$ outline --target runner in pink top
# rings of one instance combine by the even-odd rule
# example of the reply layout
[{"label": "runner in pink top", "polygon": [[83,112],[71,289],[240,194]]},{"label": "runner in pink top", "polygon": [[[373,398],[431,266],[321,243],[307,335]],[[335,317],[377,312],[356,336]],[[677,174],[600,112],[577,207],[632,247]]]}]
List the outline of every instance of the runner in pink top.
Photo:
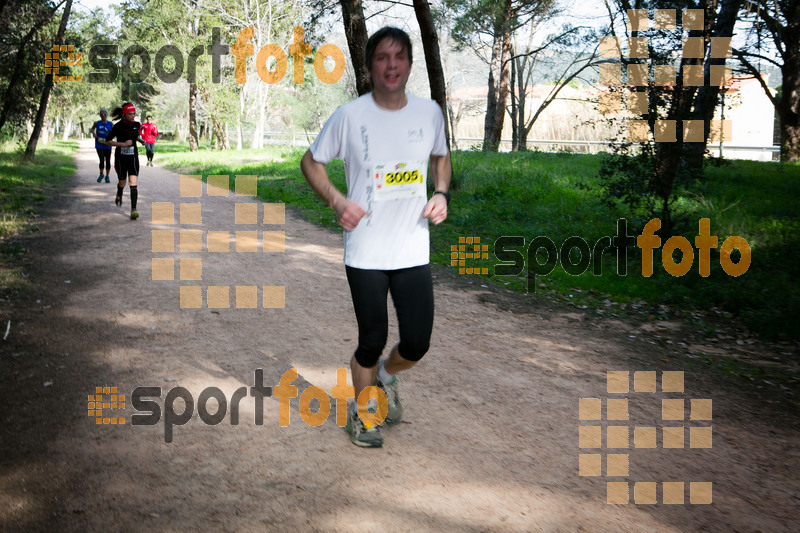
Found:
[{"label": "runner in pink top", "polygon": [[152,121],[152,116],[148,115],[145,123],[141,125],[140,132],[145,144],[147,159],[147,166],[153,166],[154,144],[159,133],[156,125]]}]

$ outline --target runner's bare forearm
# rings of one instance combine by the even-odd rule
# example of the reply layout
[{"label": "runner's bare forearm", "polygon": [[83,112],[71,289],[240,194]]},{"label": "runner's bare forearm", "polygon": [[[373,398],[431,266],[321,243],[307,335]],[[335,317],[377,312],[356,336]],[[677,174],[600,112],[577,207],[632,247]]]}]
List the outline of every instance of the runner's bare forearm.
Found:
[{"label": "runner's bare forearm", "polygon": [[330,180],[324,165],[314,160],[309,149],[301,160],[301,171],[311,187],[330,207],[336,209],[335,205],[346,197],[335,187]]},{"label": "runner's bare forearm", "polygon": [[432,183],[433,183],[435,191],[447,192],[451,181],[452,169],[450,156],[449,152],[447,155],[441,156],[432,155],[430,158],[431,162],[430,166]]}]

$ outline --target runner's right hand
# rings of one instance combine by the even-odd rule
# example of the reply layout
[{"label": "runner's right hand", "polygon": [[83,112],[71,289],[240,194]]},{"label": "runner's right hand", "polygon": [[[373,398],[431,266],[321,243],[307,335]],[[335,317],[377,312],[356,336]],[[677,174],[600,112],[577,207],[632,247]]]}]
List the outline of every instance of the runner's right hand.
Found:
[{"label": "runner's right hand", "polygon": [[349,231],[355,229],[360,221],[365,215],[366,213],[360,205],[346,198],[343,199],[335,205],[335,209],[339,223],[341,224],[344,229]]}]

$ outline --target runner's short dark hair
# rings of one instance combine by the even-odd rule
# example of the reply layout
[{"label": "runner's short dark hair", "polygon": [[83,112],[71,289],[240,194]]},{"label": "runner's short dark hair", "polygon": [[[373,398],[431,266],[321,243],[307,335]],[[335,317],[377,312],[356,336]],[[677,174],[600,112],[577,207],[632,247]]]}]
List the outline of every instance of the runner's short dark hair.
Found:
[{"label": "runner's short dark hair", "polygon": [[365,52],[365,64],[368,70],[372,71],[372,62],[375,51],[379,43],[386,38],[399,42],[403,48],[407,53],[410,63],[413,63],[411,42],[408,34],[404,31],[395,27],[388,26],[382,28],[374,33],[367,41]]}]

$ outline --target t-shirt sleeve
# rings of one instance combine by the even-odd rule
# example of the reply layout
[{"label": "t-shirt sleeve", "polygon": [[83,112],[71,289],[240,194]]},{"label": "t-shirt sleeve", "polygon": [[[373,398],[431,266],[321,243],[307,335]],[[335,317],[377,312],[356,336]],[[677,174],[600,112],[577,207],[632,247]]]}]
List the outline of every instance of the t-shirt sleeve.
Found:
[{"label": "t-shirt sleeve", "polygon": [[312,144],[310,150],[315,161],[323,164],[327,164],[332,160],[337,158],[344,159],[343,149],[345,137],[345,116],[340,106],[331,116],[323,127],[319,134]]},{"label": "t-shirt sleeve", "polygon": [[433,113],[433,118],[435,133],[434,145],[430,155],[443,156],[448,154],[447,142],[445,133],[443,113],[440,106],[434,100],[432,103],[434,108]]},{"label": "t-shirt sleeve", "polygon": [[120,132],[120,130],[118,126],[119,122],[116,122],[112,127],[110,131],[106,137],[106,140],[112,140],[116,138],[118,139],[118,136]]}]

